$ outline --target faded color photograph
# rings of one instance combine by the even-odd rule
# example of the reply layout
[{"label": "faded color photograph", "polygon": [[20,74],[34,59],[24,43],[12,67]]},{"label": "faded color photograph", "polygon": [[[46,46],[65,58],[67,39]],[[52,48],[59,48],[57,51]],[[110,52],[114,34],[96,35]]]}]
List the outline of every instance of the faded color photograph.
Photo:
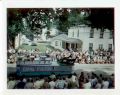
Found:
[{"label": "faded color photograph", "polygon": [[114,68],[115,64],[114,62],[115,58],[114,54],[115,50],[114,33],[115,33],[114,26],[114,8],[8,8],[7,11],[7,70],[7,89],[115,89],[115,83]]}]

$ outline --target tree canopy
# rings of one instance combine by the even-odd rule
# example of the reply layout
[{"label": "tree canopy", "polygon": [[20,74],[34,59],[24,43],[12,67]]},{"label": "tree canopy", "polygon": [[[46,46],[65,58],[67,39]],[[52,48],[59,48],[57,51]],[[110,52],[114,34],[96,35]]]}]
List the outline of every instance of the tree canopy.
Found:
[{"label": "tree canopy", "polygon": [[114,9],[112,8],[100,8],[96,9],[92,8],[91,10],[90,8],[90,13],[87,19],[91,22],[91,26],[97,28],[106,28],[112,30],[114,30]]},{"label": "tree canopy", "polygon": [[[41,34],[42,31],[41,30],[46,27],[49,29],[53,26],[55,25],[57,29],[61,31],[62,32],[67,32],[69,27],[78,25],[83,24],[89,25],[89,26],[97,28],[107,28],[111,30],[114,30],[114,9],[112,8],[8,8],[7,13],[7,19],[8,23],[7,25],[8,35],[8,39],[10,40],[14,39],[14,38],[17,34],[21,32],[27,36],[31,36],[34,34]],[[48,32],[47,34],[49,34]]]}]

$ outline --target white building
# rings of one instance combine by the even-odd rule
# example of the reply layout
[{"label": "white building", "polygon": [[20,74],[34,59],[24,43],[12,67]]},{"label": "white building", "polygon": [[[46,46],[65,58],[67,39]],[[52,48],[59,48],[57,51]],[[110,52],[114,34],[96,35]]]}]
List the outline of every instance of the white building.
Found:
[{"label": "white building", "polygon": [[113,38],[112,31],[111,31],[107,29],[102,30],[100,29],[92,28],[85,25],[79,25],[81,26],[72,27],[69,29],[68,30],[68,37],[71,38],[76,38],[81,40],[82,42],[82,47],[81,45],[82,50],[87,50],[91,49],[95,50],[99,48],[102,49],[102,48],[104,49],[108,49],[106,50],[111,49],[113,50]]},{"label": "white building", "polygon": [[74,49],[75,50],[76,49],[80,49],[82,44],[81,40],[74,38],[70,38],[65,34],[61,34],[57,36],[52,38],[51,41],[51,46],[52,46],[56,49],[62,50],[67,49]]},{"label": "white building", "polygon": [[55,37],[51,40],[51,46],[53,46],[53,47],[61,50],[69,48],[74,49],[76,49],[84,51],[92,49],[93,50],[100,49],[98,48],[102,49],[102,48],[107,50],[109,49],[113,50],[114,49],[113,46],[113,39],[112,35],[113,36],[111,31],[107,29],[103,30],[103,31],[100,29],[92,28],[85,25],[79,25],[81,26],[72,27],[68,29],[68,35],[63,34]]},{"label": "white building", "polygon": [[15,37],[15,49],[19,48],[19,46],[23,44],[27,44],[30,45],[31,44],[31,40],[26,37],[27,36],[20,33]]}]

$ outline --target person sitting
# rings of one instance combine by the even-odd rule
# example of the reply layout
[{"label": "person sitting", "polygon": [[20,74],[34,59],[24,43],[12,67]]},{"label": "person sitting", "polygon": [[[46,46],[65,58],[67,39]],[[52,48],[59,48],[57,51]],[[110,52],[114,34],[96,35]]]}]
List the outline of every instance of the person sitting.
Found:
[{"label": "person sitting", "polygon": [[15,88],[20,89],[24,89],[25,85],[26,85],[26,81],[24,81],[21,77],[20,82],[18,82]]},{"label": "person sitting", "polygon": [[24,88],[27,89],[33,89],[34,87],[33,81],[30,77],[27,81],[27,83],[26,83]]}]

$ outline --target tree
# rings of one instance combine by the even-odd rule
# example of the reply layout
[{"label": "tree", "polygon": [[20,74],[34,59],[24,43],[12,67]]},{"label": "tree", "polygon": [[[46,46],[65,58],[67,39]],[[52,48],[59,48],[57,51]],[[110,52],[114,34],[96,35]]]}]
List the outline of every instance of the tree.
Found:
[{"label": "tree", "polygon": [[23,30],[22,26],[23,28],[22,17],[21,13],[17,12],[19,11],[15,9],[8,9],[7,12],[8,10],[7,19],[8,23],[7,24],[7,29],[8,33],[7,34],[8,44],[8,48],[12,46],[14,47],[15,36],[19,33],[23,31]]},{"label": "tree", "polygon": [[[23,9],[17,8],[11,8],[7,10],[8,14],[7,15],[7,20],[8,22],[7,27],[8,35],[7,33],[8,43],[8,47],[11,46],[15,47],[14,46],[14,43],[16,35],[20,33],[24,34],[28,37],[33,38],[33,34],[39,34],[41,33],[41,29],[45,27],[47,27],[49,29],[51,25],[53,19],[54,13],[53,9],[39,9],[23,8],[25,9],[21,8]],[[38,30],[40,31],[37,31]]]},{"label": "tree", "polygon": [[88,9],[78,9],[80,8],[77,9],[75,8],[70,10],[72,11],[70,12],[68,20],[69,20],[70,26],[75,25],[75,26],[83,24],[89,24],[89,21],[87,20],[88,16],[88,11],[87,13]]},{"label": "tree", "polygon": [[113,8],[91,8],[90,10],[91,14],[90,12],[88,19],[91,23],[91,26],[94,27],[98,28],[102,28],[107,29],[105,28],[112,30],[114,29],[114,12]]},{"label": "tree", "polygon": [[[69,27],[78,25],[83,24],[87,24],[90,22],[86,19],[88,16],[88,11],[87,13],[88,9],[80,8],[81,9],[77,8],[62,8],[64,9],[57,8],[56,11],[56,16],[57,14],[56,19],[57,17],[56,24],[58,29],[63,32],[67,32]],[[84,12],[84,14],[81,13]]]},{"label": "tree", "polygon": [[103,29],[108,29],[112,32],[113,38],[113,45],[114,43],[114,9],[112,8],[91,8],[90,11],[90,15],[89,13],[88,19],[91,23],[90,26],[92,27],[99,28],[105,30]]},{"label": "tree", "polygon": [[27,23],[31,30],[36,30],[37,28],[41,29],[47,27],[49,29],[50,28],[53,21],[54,11],[52,8],[48,9],[49,8],[43,8],[39,9],[31,9],[28,13],[27,18],[26,16]]},{"label": "tree", "polygon": [[[14,42],[15,36],[19,33],[25,34],[28,38],[32,38],[33,40],[33,35],[36,34],[41,34],[43,28],[47,28],[49,30],[52,26],[56,25],[57,29],[61,31],[62,32],[67,32],[70,26],[76,26],[82,24],[86,24],[92,26],[90,27],[102,28],[100,29],[105,28],[103,29],[107,28],[113,31],[114,24],[113,17],[114,19],[113,10],[112,8],[92,8],[53,8],[55,9],[51,8],[14,8],[10,9],[12,8],[8,9],[8,16],[7,14],[8,23],[7,27],[8,31],[8,44],[10,44],[14,46]],[[50,34],[48,31],[47,35],[50,36]]]}]

